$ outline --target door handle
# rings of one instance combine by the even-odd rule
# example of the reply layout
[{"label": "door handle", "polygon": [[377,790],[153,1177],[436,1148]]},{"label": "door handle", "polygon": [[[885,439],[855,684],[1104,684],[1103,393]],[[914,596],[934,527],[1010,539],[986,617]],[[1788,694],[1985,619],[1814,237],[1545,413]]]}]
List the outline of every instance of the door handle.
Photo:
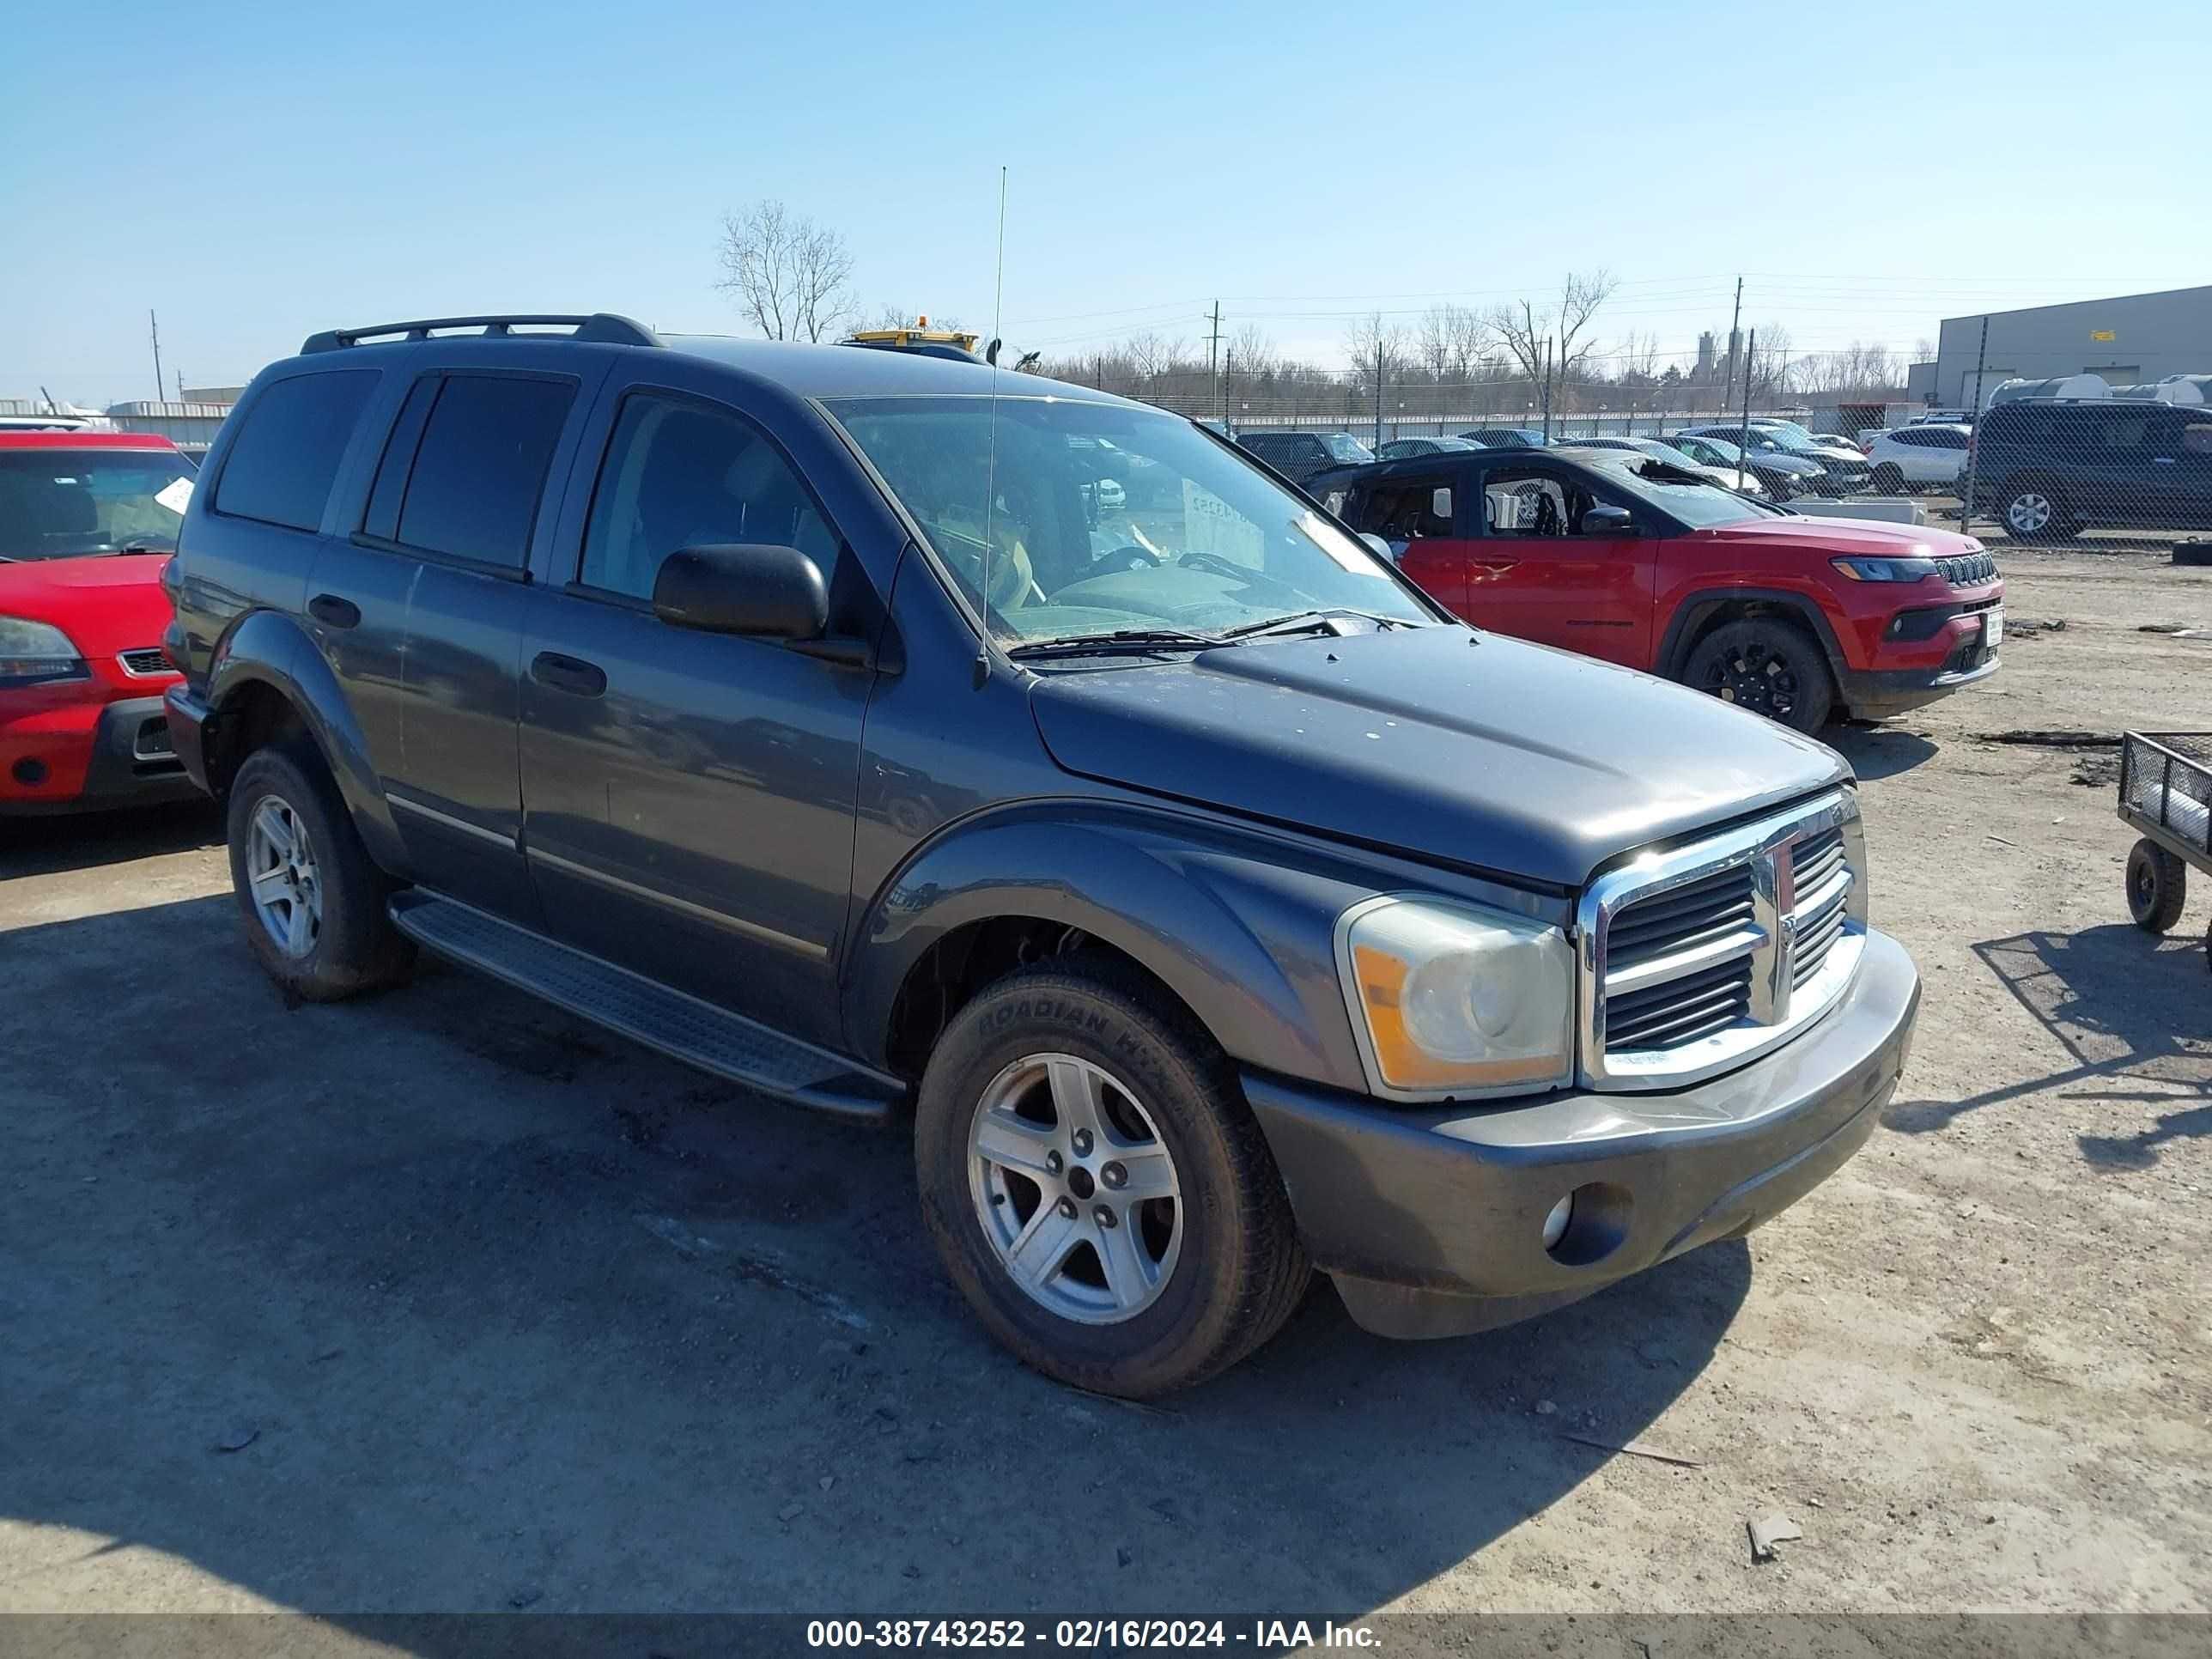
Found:
[{"label": "door handle", "polygon": [[582,696],[595,697],[604,695],[608,683],[605,672],[594,664],[556,652],[539,653],[532,662],[532,678],[548,688]]},{"label": "door handle", "polygon": [[362,618],[358,606],[345,599],[330,593],[319,593],[311,599],[307,608],[314,617],[332,628],[349,629],[356,626]]}]

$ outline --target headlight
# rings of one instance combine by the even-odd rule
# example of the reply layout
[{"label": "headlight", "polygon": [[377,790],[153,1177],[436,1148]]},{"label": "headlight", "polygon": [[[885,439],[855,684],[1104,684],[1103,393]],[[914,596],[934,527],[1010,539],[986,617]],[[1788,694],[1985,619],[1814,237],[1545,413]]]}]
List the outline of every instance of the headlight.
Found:
[{"label": "headlight", "polygon": [[1917,582],[1937,573],[1936,562],[1928,558],[1881,558],[1845,557],[1832,560],[1833,567],[1850,580],[1874,582]]},{"label": "headlight", "polygon": [[88,671],[75,645],[59,629],[42,623],[0,615],[0,686],[22,686],[87,677]]},{"label": "headlight", "polygon": [[1344,914],[1337,927],[1339,966],[1372,1085],[1382,1094],[1473,1096],[1532,1091],[1566,1083],[1572,1070],[1573,956],[1561,930],[1510,915],[1443,900],[1381,897],[1364,902]]}]

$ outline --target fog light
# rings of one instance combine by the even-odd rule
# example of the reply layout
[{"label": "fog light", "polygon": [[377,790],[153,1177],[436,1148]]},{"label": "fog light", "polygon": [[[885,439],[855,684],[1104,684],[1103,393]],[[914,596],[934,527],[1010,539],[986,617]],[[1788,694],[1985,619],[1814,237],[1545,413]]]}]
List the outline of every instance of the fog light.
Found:
[{"label": "fog light", "polygon": [[1572,1216],[1574,1204],[1573,1194],[1570,1194],[1557,1203],[1545,1218],[1542,1229],[1542,1244],[1547,1251],[1553,1249],[1565,1235]]},{"label": "fog light", "polygon": [[24,757],[17,761],[11,769],[13,778],[19,784],[25,787],[36,787],[45,782],[48,775],[48,769],[43,763],[36,758]]}]

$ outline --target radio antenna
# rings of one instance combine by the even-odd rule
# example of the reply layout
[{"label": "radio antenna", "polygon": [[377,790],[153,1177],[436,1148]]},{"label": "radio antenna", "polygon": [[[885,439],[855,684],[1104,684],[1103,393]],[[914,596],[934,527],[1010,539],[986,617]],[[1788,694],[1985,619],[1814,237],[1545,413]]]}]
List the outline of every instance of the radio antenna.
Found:
[{"label": "radio antenna", "polygon": [[[982,608],[988,632],[992,603],[991,574],[995,544],[994,528],[995,495],[995,440],[1000,369],[1000,326],[1003,305],[1003,262],[1008,170],[1001,164],[993,331],[987,355],[992,370],[982,564]],[[988,672],[988,653],[978,653],[978,685]]]}]

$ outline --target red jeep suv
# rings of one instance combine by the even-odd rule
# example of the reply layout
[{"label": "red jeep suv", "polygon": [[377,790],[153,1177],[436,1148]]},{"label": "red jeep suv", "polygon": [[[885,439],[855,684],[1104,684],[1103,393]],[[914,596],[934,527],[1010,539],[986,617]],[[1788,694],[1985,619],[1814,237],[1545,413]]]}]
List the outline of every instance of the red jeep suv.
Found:
[{"label": "red jeep suv", "polygon": [[160,580],[175,544],[196,469],[167,440],[157,436],[72,431],[0,434],[0,815],[51,812],[191,798],[197,793],[171,745],[162,695],[179,678],[161,647],[173,608]]},{"label": "red jeep suv", "polygon": [[1798,514],[1753,501],[1659,459],[1631,452],[1568,448],[1455,453],[1332,471],[1307,480],[1306,489],[1362,532],[1387,541],[1404,573],[1456,614],[1487,629],[1550,644],[1680,681],[1811,733],[1833,717],[1883,718],[1925,703],[1995,672],[2002,631],[2002,586],[1991,557],[1974,538],[1923,526]]}]

